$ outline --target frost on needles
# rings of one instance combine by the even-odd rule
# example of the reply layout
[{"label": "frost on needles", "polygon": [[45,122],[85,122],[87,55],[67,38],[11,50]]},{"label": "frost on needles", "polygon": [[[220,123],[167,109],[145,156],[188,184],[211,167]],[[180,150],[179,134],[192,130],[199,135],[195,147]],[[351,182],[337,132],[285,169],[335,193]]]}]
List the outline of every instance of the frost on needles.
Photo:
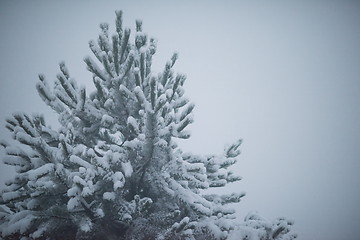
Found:
[{"label": "frost on needles", "polygon": [[84,59],[88,69],[93,75],[93,82],[97,90],[89,94],[72,79],[64,63],[60,63],[60,71],[52,89],[41,74],[36,88],[43,101],[57,113],[61,127],[57,130],[50,128],[41,115],[29,115],[17,112],[7,119],[7,127],[17,143],[9,144],[1,142],[5,155],[2,162],[16,167],[17,175],[1,190],[0,207],[0,225],[1,237],[5,239],[237,239],[292,239],[297,236],[289,231],[292,223],[282,217],[270,222],[251,212],[243,221],[235,219],[235,210],[229,206],[240,201],[244,194],[238,192],[226,195],[209,194],[208,188],[224,188],[227,184],[242,179],[228,168],[236,163],[241,141],[235,142],[218,155],[202,156],[183,152],[176,144],[176,138],[186,139],[191,136],[186,127],[193,122],[194,105],[184,95],[184,75],[174,73],[173,67],[177,59],[177,53],[167,62],[163,71],[158,74],[151,73],[152,58],[156,51],[156,41],[143,33],[141,20],[136,22],[135,38],[130,38],[130,29],[122,27],[122,11],[117,11],[116,16],[116,33],[110,36],[108,24],[100,24],[101,32],[97,41],[88,42],[94,58],[88,57]]}]

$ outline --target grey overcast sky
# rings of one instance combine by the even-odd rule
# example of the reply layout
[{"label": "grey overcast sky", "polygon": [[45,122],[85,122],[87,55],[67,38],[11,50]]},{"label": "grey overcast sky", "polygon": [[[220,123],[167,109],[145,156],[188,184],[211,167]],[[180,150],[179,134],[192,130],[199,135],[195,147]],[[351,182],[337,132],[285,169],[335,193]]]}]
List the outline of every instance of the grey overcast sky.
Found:
[{"label": "grey overcast sky", "polygon": [[[114,30],[115,9],[123,9],[125,25],[134,28],[136,19],[143,19],[145,32],[158,39],[158,51],[156,55],[153,71],[159,71],[175,50],[180,56],[175,70],[187,74],[186,90],[188,97],[196,104],[195,123],[191,126],[192,138],[180,143],[184,150],[199,153],[220,153],[224,145],[240,138],[244,139],[242,154],[235,170],[243,177],[242,181],[231,186],[230,190],[247,192],[247,196],[236,207],[242,219],[250,210],[256,210],[266,218],[271,219],[283,215],[296,221],[294,229],[299,235],[299,239],[312,240],[360,239],[360,61],[360,1],[295,1],[120,1],[20,1],[0,0],[0,102],[1,138],[7,140],[10,136],[4,127],[5,117],[16,111],[43,112],[51,126],[57,126],[56,117],[42,102],[35,89],[38,73],[44,73],[51,82],[55,79],[59,61],[66,60],[71,76],[91,90],[91,75],[86,70],[83,57],[89,54],[88,40],[97,38],[99,22],[108,22]],[[12,174],[11,169],[0,164],[1,184]]]}]

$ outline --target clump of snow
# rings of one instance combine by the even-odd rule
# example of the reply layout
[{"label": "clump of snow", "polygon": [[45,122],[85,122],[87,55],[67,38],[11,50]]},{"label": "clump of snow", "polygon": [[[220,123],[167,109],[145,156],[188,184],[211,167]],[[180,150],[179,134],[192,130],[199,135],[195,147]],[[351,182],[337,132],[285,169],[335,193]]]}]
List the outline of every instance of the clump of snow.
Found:
[{"label": "clump of snow", "polygon": [[80,223],[80,229],[85,232],[90,232],[92,228],[92,221],[88,218],[83,219]]},{"label": "clump of snow", "polygon": [[108,200],[110,201],[115,200],[115,193],[113,192],[107,192],[103,193],[103,199]]},{"label": "clump of snow", "polygon": [[126,178],[127,177],[130,177],[132,175],[133,171],[133,170],[132,166],[130,162],[121,162],[121,166],[124,174]]},{"label": "clump of snow", "polygon": [[125,180],[124,175],[120,172],[116,172],[113,174],[113,178],[114,186],[113,185],[114,191],[115,191],[119,189],[123,188],[123,187],[125,184]]},{"label": "clump of snow", "polygon": [[112,109],[114,106],[114,101],[110,98],[106,100],[104,104],[104,107],[108,109]]},{"label": "clump of snow", "polygon": [[74,197],[70,198],[67,204],[67,208],[69,211],[73,210],[80,205],[80,202],[78,198]]},{"label": "clump of snow", "polygon": [[8,192],[2,193],[2,197],[4,201],[10,201],[17,198],[21,197],[21,193],[17,191],[13,192],[15,191],[10,191],[12,192]]},{"label": "clump of snow", "polygon": [[70,155],[70,161],[76,164],[85,168],[91,168],[92,166],[91,164],[77,156],[76,155],[72,155],[71,157]]},{"label": "clump of snow", "polygon": [[104,211],[100,208],[97,208],[96,211],[95,210],[97,216],[101,218],[105,216],[105,215]]},{"label": "clump of snow", "polygon": [[106,114],[105,113],[102,117],[101,121],[101,125],[105,127],[107,127],[111,126],[114,122],[114,118]]},{"label": "clump of snow", "polygon": [[8,223],[6,227],[2,229],[2,236],[6,236],[19,232],[22,234],[26,232],[31,227],[31,223],[37,218],[32,214],[32,211],[28,210],[24,210],[22,211],[14,214],[12,218]]},{"label": "clump of snow", "polygon": [[30,170],[27,172],[29,180],[33,181],[36,180],[41,177],[53,171],[54,169],[54,164],[52,163],[47,163],[40,167],[35,169]]}]

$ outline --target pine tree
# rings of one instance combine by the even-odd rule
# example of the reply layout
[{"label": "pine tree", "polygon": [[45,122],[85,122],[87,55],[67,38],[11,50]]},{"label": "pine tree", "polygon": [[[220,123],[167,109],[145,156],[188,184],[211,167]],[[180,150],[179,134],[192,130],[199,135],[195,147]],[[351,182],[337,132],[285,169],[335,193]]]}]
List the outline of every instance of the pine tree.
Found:
[{"label": "pine tree", "polygon": [[7,119],[7,126],[17,144],[1,143],[6,155],[3,160],[5,164],[16,166],[17,173],[1,192],[0,205],[0,228],[3,239],[205,239],[292,239],[297,236],[288,232],[293,222],[278,218],[273,224],[254,214],[248,215],[243,223],[235,219],[235,212],[228,204],[240,202],[245,193],[234,193],[226,195],[209,194],[207,189],[220,188],[241,178],[228,169],[238,160],[240,140],[229,146],[219,155],[202,156],[184,152],[176,145],[176,138],[187,139],[191,135],[185,128],[194,121],[192,113],[194,106],[184,95],[184,75],[174,73],[173,68],[178,54],[173,55],[160,74],[151,73],[152,58],[156,51],[156,41],[142,32],[142,21],[136,21],[135,43],[130,43],[130,29],[122,27],[122,11],[116,11],[116,33],[109,37],[109,25],[100,24],[101,32],[97,41],[90,41],[89,46],[96,59],[87,56],[84,60],[88,69],[93,75],[93,80],[96,90],[89,94],[72,79],[64,63],[60,63],[60,72],[52,90],[43,75],[39,75],[39,81],[35,87],[43,101],[57,113],[61,127],[56,131],[46,124],[43,116],[17,113]]}]

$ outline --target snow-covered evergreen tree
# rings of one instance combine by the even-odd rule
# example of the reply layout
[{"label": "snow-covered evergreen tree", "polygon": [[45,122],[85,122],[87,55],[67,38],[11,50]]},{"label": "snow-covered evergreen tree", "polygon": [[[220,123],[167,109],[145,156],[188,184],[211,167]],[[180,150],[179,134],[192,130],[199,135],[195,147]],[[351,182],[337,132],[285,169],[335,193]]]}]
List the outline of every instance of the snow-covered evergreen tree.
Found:
[{"label": "snow-covered evergreen tree", "polygon": [[156,41],[143,33],[141,21],[137,21],[134,43],[130,43],[130,30],[122,27],[122,11],[117,11],[116,16],[116,33],[110,36],[108,24],[101,24],[101,33],[97,41],[90,41],[89,45],[96,59],[88,57],[84,59],[88,69],[93,75],[93,80],[96,90],[89,94],[72,79],[64,63],[60,63],[60,72],[52,90],[42,74],[36,86],[40,96],[47,105],[57,112],[61,126],[57,131],[49,127],[41,115],[30,116],[24,113],[16,113],[7,120],[7,127],[18,144],[1,143],[6,154],[4,164],[15,165],[17,173],[15,178],[7,182],[0,199],[0,231],[3,239],[236,239],[292,239],[296,236],[289,233],[291,222],[281,218],[271,223],[254,214],[248,215],[244,222],[237,220],[234,211],[228,204],[239,202],[245,193],[234,193],[226,195],[209,194],[207,190],[211,188],[220,188],[241,178],[228,169],[236,163],[241,141],[237,141],[218,155],[201,156],[183,152],[176,144],[176,138],[187,139],[191,135],[186,129],[193,120],[192,110],[194,106],[184,95],[185,76],[172,71],[177,58],[175,53],[160,74],[151,73],[152,58],[156,51]]}]

